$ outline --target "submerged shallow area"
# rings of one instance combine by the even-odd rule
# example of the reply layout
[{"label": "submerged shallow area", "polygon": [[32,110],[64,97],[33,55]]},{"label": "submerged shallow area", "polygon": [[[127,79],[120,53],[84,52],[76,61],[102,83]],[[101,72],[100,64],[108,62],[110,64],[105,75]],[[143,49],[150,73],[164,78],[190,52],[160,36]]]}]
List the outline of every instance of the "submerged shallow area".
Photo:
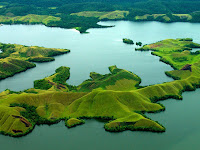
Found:
[{"label": "submerged shallow area", "polygon": [[[123,44],[122,41],[120,41],[121,38],[119,40],[116,40],[114,41],[115,38],[114,35],[116,35],[118,37],[116,34],[113,35],[112,32],[114,32],[114,31],[112,31],[111,34],[110,31],[112,29],[112,30],[115,30],[117,27],[119,31],[119,25],[123,24],[122,22],[113,22],[116,23],[117,26],[115,28],[110,28],[110,29],[95,29],[95,32],[93,30],[90,30],[91,33],[90,34],[95,35],[95,33],[100,33],[105,30],[104,34],[96,35],[96,37],[93,37],[94,39],[91,39],[86,42],[86,41],[83,44],[87,44],[88,47],[89,45],[97,49],[91,49],[89,47],[90,51],[87,51],[86,49],[83,50],[80,50],[80,47],[79,47],[79,51],[77,50],[78,48],[74,51],[75,52],[74,55],[71,55],[72,56],[72,58],[70,57],[70,55],[67,57],[66,56],[59,56],[57,59],[59,61],[60,59],[58,59],[63,57],[63,59],[61,60],[61,64],[57,64],[57,65],[62,65],[62,63],[69,66],[67,63],[67,61],[63,61],[64,60],[70,59],[70,61],[68,62],[70,64],[71,61],[71,64],[72,66],[70,66],[71,67],[71,72],[73,68],[76,68],[77,67],[77,70],[73,72],[76,77],[77,80],[73,80],[73,78],[75,79],[73,76],[73,74],[71,76],[72,76],[71,80],[69,82],[73,83],[74,82],[74,84],[78,84],[78,80],[81,82],[81,79],[83,77],[83,75],[87,73],[87,70],[90,72],[93,71],[99,72],[101,73],[107,70],[101,70],[101,63],[103,66],[109,64],[109,62],[114,64],[116,64],[122,68],[128,69],[127,68],[131,68],[129,70],[130,70],[136,73],[138,71],[138,73],[137,74],[141,76],[144,85],[162,83],[162,82],[171,81],[172,79],[171,79],[165,76],[164,71],[172,70],[169,66],[159,62],[158,60],[160,59],[154,56],[151,56],[149,52],[136,52],[134,51],[134,47],[122,45]],[[140,143],[141,141],[144,141],[140,139],[140,136],[143,135],[146,138],[150,135],[148,140],[145,141],[149,141],[147,142],[147,147],[149,142],[155,143],[150,140],[151,139],[153,140],[157,143],[156,139],[153,138],[157,138],[158,141],[160,135],[166,135],[166,133],[169,133],[167,129],[166,133],[163,134],[141,133],[141,132],[124,132],[127,133],[128,135],[129,136],[129,134],[138,140],[140,139],[140,142],[135,142],[131,144],[135,144],[130,146],[138,147],[139,150],[139,147],[142,148],[142,145],[139,144],[138,146],[137,145],[138,143]],[[120,33],[117,34],[121,34],[123,37],[125,32],[127,37],[130,32],[130,31],[124,32],[123,29],[131,28],[131,27],[127,27],[127,22],[124,22],[125,26],[122,28],[122,25],[120,29]],[[180,35],[180,33],[183,29],[178,32],[177,32],[177,35],[174,35],[175,37],[171,37],[168,35],[168,37],[167,38],[176,38],[181,36],[181,39],[182,37],[191,37],[190,35]],[[86,66],[85,67],[89,69],[80,69],[83,66],[84,67],[84,64],[80,64],[78,63],[79,61],[78,59],[82,60],[81,62],[94,62],[88,65],[85,64]],[[138,41],[140,40],[137,37],[139,37],[142,38],[142,36],[145,37],[146,39],[145,34],[144,34],[146,30],[143,31],[144,33],[141,35],[141,33],[137,36],[132,37],[132,35],[129,35],[128,39],[130,37],[131,39],[137,38]],[[130,26],[132,24],[132,29],[134,31],[134,30],[138,32],[139,31],[141,32],[142,30],[141,30],[142,28],[139,30],[134,28],[137,27],[137,22],[136,25],[135,24],[132,24],[133,22],[128,22]],[[149,22],[150,25],[148,25],[146,27],[149,27],[149,26],[152,25],[152,28],[159,26],[158,24],[160,24],[161,23]],[[175,116],[171,116],[169,123],[171,122],[172,126],[174,126],[176,123],[170,121],[172,121],[176,120]],[[48,65],[49,66],[49,72],[51,70],[50,66],[55,65],[56,64],[56,60],[55,63],[54,62],[50,63]],[[25,76],[28,77],[27,80],[30,79],[29,76],[26,74],[18,74],[18,75],[22,75],[23,78],[26,79]],[[196,34],[193,35],[192,38],[194,38],[194,40],[195,42],[198,42],[198,37],[196,37]],[[156,116],[162,114],[161,112],[160,114],[155,114],[150,117],[154,119],[154,117],[153,116]],[[103,45],[104,47],[102,47],[102,43],[104,40],[107,39],[107,42],[105,41],[105,45]],[[95,69],[97,67],[98,70],[91,70],[91,64],[93,64],[93,69]],[[158,119],[156,117],[155,120],[157,120],[160,121],[162,124],[165,125],[165,123],[161,120],[161,121]],[[98,38],[100,36],[102,41],[99,41],[100,43],[98,43]],[[146,42],[146,43],[150,43],[151,42],[152,38],[149,37],[149,42]],[[120,136],[124,134],[112,134],[116,136],[120,135]],[[182,26],[187,25],[187,23],[182,23]],[[102,55],[102,59],[98,61],[98,57],[100,59],[101,58],[100,55]],[[155,149],[155,147],[152,145],[150,144],[152,148],[152,149]],[[169,108],[168,104],[166,106],[167,111]],[[164,118],[166,119],[166,116],[161,117],[162,120]],[[124,140],[120,140],[122,142],[121,145],[123,145]],[[164,27],[161,28],[160,32],[163,31],[163,29]],[[37,70],[34,70],[32,68],[33,72],[37,72]],[[116,146],[116,149],[120,147],[120,145]],[[99,63],[99,66],[100,68],[98,68],[98,65],[96,66],[95,64],[98,64]],[[13,86],[13,83],[10,84],[10,87]],[[193,98],[193,99],[197,99],[198,96]],[[109,37],[110,33],[113,37]],[[155,42],[157,39],[155,38],[153,42]],[[34,78],[36,76],[32,75],[32,78]],[[177,112],[179,112],[178,108],[176,108]],[[161,37],[158,40],[164,39]],[[68,47],[73,51],[73,48]],[[163,66],[168,67],[168,70]],[[42,71],[45,71],[41,69],[40,76]],[[19,86],[18,87],[15,87],[16,89],[19,89]],[[189,33],[195,33],[191,31],[191,32],[189,31]],[[78,58],[78,55],[75,55],[75,54],[80,54]],[[179,129],[182,129],[181,131],[183,131],[183,129],[179,127]],[[192,28],[192,27],[188,27],[188,29]],[[120,45],[121,46],[120,49],[118,49]],[[24,73],[28,73],[30,70]],[[176,133],[177,134],[175,131],[177,131],[175,130],[173,134]],[[98,146],[99,148],[104,149],[99,146]],[[88,78],[89,72],[86,79]],[[166,24],[161,24],[161,26]],[[145,41],[145,39],[140,41]],[[33,45],[38,45],[38,44],[33,44]],[[147,57],[149,57],[149,59],[146,59]],[[40,66],[39,64],[36,68]],[[121,139],[121,137],[118,137],[119,139]],[[114,143],[111,142],[111,145],[110,146]],[[152,32],[151,35],[154,35]],[[13,41],[10,42],[10,43],[13,43]],[[182,113],[181,115],[185,116]],[[182,121],[185,123],[185,120]],[[131,150],[133,147],[130,147]],[[172,25],[172,24],[168,24],[168,25]],[[85,47],[81,47],[81,48],[85,48]],[[47,68],[47,64],[45,64]],[[126,143],[130,145],[130,143]],[[159,145],[159,146],[163,146],[163,145]],[[172,29],[175,28],[174,26]],[[160,35],[159,33],[156,34]],[[39,79],[42,78],[41,76]],[[109,144],[107,145],[108,148]],[[54,29],[51,29],[51,30],[54,30]],[[109,37],[108,40],[107,37]],[[146,41],[148,41],[147,38]],[[111,39],[113,42],[111,42]],[[93,43],[90,42],[93,41]],[[49,43],[49,44],[52,44],[52,43]],[[107,67],[104,67],[104,69]],[[31,86],[31,85],[28,85],[28,86]],[[185,101],[185,98],[184,98],[184,101]],[[169,105],[172,103],[169,103]],[[93,135],[93,137],[96,135]],[[162,144],[158,142],[159,144]],[[171,142],[171,144],[174,144]],[[103,38],[106,37],[105,39]],[[101,49],[98,48],[100,47]],[[34,132],[32,134],[29,134],[32,135]],[[128,140],[129,141],[131,138]],[[133,32],[131,32],[133,34]],[[110,43],[108,41],[110,41]],[[105,60],[103,60],[105,58]],[[171,119],[173,119],[173,120],[171,120]],[[168,128],[167,125],[166,126]]]}]

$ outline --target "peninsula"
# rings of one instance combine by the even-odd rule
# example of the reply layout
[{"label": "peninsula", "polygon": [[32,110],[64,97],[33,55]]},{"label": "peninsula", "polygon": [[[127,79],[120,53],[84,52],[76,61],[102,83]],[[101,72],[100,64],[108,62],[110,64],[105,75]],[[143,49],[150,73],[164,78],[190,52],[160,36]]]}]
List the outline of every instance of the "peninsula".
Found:
[{"label": "peninsula", "polygon": [[15,44],[8,44],[0,43],[0,48],[2,52],[1,54],[0,52],[0,80],[14,75],[17,73],[25,71],[36,66],[33,62],[47,62],[56,60],[52,57],[55,56],[71,52],[69,51],[71,50],[63,49],[47,48],[35,46],[27,46]]},{"label": "peninsula", "polygon": [[159,123],[147,117],[144,113],[157,113],[165,110],[165,107],[157,101],[173,98],[180,100],[184,91],[189,91],[194,90],[200,86],[200,55],[199,51],[195,52],[189,52],[193,48],[200,47],[200,45],[192,41],[192,39],[169,39],[146,45],[136,50],[148,50],[152,51],[152,54],[159,56],[163,62],[171,65],[175,70],[167,72],[165,73],[176,80],[156,85],[150,85],[144,87],[140,85],[142,79],[132,72],[122,69],[117,68],[117,66],[110,66],[109,69],[110,73],[103,75],[98,73],[92,72],[90,74],[91,79],[86,80],[81,84],[77,86],[68,85],[66,82],[70,76],[70,68],[62,66],[57,69],[53,75],[34,82],[34,88],[28,89],[24,91],[18,92],[7,90],[1,93],[0,94],[0,130],[2,134],[13,136],[22,136],[27,134],[33,130],[35,125],[44,124],[52,124],[64,120],[67,127],[72,127],[83,124],[85,119],[91,118],[107,120],[104,126],[105,130],[112,132],[117,132],[127,130],[136,131],[134,130],[157,132],[165,132],[165,127]]}]

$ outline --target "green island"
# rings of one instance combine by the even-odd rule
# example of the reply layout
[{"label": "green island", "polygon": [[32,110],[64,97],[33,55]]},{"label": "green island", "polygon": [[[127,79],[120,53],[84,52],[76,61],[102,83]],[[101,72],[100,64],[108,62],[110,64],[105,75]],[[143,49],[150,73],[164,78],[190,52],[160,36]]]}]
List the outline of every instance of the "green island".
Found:
[{"label": "green island", "polygon": [[136,42],[137,47],[138,46],[142,46],[142,42]]},{"label": "green island", "polygon": [[134,44],[133,40],[125,38],[123,38],[123,43],[133,45]]},{"label": "green island", "polygon": [[194,90],[200,86],[200,51],[191,52],[191,48],[200,48],[200,44],[194,43],[192,39],[187,38],[185,39],[168,39],[144,46],[136,50],[139,51],[152,51],[153,55],[159,56],[162,61],[172,66],[175,70],[171,71],[167,71],[166,75],[175,79],[174,81],[154,85],[144,86],[140,86],[141,80],[136,74],[126,70],[117,68],[117,66],[110,66],[109,69],[110,73],[103,75],[92,71],[90,74],[91,79],[86,80],[81,84],[77,86],[68,85],[66,82],[70,77],[70,68],[62,66],[57,69],[54,74],[43,79],[34,81],[34,88],[28,89],[24,91],[17,92],[6,90],[0,94],[0,131],[2,134],[16,137],[25,135],[31,132],[36,125],[45,124],[52,124],[57,123],[62,120],[64,120],[67,127],[74,127],[85,123],[84,119],[100,119],[106,121],[104,127],[106,131],[114,132],[118,132],[126,130],[138,131],[165,132],[166,128],[156,121],[152,120],[145,115],[145,113],[157,113],[166,110],[164,106],[157,102],[171,98],[181,100],[183,91],[190,91]]},{"label": "green island", "polygon": [[80,120],[76,118],[69,118],[71,119],[66,120],[68,119],[65,120],[65,125],[69,128],[74,127],[78,125],[84,124],[86,122],[84,120]]},{"label": "green island", "polygon": [[115,20],[145,21],[151,21],[168,22],[166,23],[175,22],[200,22],[200,5],[199,1],[195,0],[186,1],[176,0],[139,0],[141,1],[134,0],[132,1],[128,0],[124,0],[123,3],[118,0],[114,0],[100,1],[96,0],[92,1],[88,0],[83,1],[81,0],[72,1],[68,0],[33,0],[29,1],[15,0],[2,0],[0,3],[0,24],[41,24],[45,25],[49,27],[59,27],[64,28],[75,29],[82,33],[87,33],[87,30],[91,28],[104,28],[108,26],[99,25],[98,21]]},{"label": "green island", "polygon": [[33,62],[47,62],[56,60],[52,57],[55,56],[71,52],[69,51],[71,50],[63,49],[47,48],[35,46],[27,46],[15,44],[8,44],[0,43],[0,48],[2,52],[1,54],[0,52],[0,80],[14,75],[17,73],[25,71],[36,66]]}]

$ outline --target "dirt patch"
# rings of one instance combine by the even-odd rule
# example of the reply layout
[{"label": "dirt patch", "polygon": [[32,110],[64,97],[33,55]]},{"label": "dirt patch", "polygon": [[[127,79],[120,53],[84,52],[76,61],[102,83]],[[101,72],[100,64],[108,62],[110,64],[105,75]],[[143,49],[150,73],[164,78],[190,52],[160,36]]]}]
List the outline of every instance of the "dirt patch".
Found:
[{"label": "dirt patch", "polygon": [[190,67],[193,65],[187,64],[180,70],[190,70],[188,71],[192,72],[192,68]]},{"label": "dirt patch", "polygon": [[57,89],[61,89],[62,88],[66,89],[66,86],[62,84],[57,84],[48,80],[48,83],[54,86],[56,86]]},{"label": "dirt patch", "polygon": [[23,131],[21,130],[17,130],[13,129],[12,131],[15,133],[23,133]]},{"label": "dirt patch", "polygon": [[162,46],[162,44],[153,44],[149,45],[150,47],[150,48],[154,49],[152,48],[156,48]]},{"label": "dirt patch", "polygon": [[22,123],[24,123],[26,127],[31,127],[33,125],[31,123],[24,118],[20,116],[11,115],[13,116],[11,117],[18,118],[19,118]]}]

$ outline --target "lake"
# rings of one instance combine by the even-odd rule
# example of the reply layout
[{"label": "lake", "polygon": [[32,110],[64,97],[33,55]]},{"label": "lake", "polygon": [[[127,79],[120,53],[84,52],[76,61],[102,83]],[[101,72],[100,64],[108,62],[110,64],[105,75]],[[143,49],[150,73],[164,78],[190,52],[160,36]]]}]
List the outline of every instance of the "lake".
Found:
[{"label": "lake", "polygon": [[[134,50],[136,46],[127,45],[122,42],[122,38],[129,38],[136,42],[140,41],[144,44],[148,44],[169,38],[193,38],[195,42],[200,43],[200,23],[170,23],[148,22],[112,21],[98,23],[104,25],[116,25],[112,28],[94,29],[88,30],[90,34],[80,34],[76,31],[71,29],[51,28],[40,25],[5,25],[0,27],[0,42],[5,43],[13,43],[31,46],[32,45],[42,46],[52,48],[66,48],[71,50],[71,53],[55,57],[55,61],[41,64],[37,62],[37,67],[18,74],[12,77],[0,81],[0,91],[7,89],[18,91],[33,87],[33,80],[41,79],[54,73],[55,69],[61,66],[67,66],[71,68],[71,76],[67,83],[74,85],[78,85],[89,78],[89,72],[97,72],[102,74],[109,73],[108,67],[112,65],[116,65],[120,68],[129,70],[141,77],[142,81],[141,85],[149,85],[172,81],[172,79],[166,76],[164,72],[172,70],[170,66],[158,61],[159,57],[153,56],[148,52],[139,52]],[[194,150],[199,149],[200,144],[198,140],[200,137],[200,122],[198,118],[200,113],[199,105],[200,89],[193,92],[185,92],[183,95],[183,101],[171,100],[172,99],[161,102],[166,106],[166,111],[155,114],[146,114],[151,118],[158,121],[167,128],[165,133],[138,132],[127,131],[119,133],[112,133],[106,132],[103,128],[104,123],[93,120],[87,120],[84,125],[71,129],[67,129],[62,121],[58,124],[50,126],[45,125],[36,127],[33,132],[26,136],[21,138],[13,138],[6,136],[0,135],[0,142],[1,148],[8,150],[14,149],[17,150],[24,150],[28,148],[29,150],[42,149],[54,150],[57,149],[69,149],[77,150],[81,149],[88,150],[92,149],[99,150],[115,149],[116,150],[131,150],[135,149],[140,150],[146,149],[159,150],[186,150],[190,149]]]}]

